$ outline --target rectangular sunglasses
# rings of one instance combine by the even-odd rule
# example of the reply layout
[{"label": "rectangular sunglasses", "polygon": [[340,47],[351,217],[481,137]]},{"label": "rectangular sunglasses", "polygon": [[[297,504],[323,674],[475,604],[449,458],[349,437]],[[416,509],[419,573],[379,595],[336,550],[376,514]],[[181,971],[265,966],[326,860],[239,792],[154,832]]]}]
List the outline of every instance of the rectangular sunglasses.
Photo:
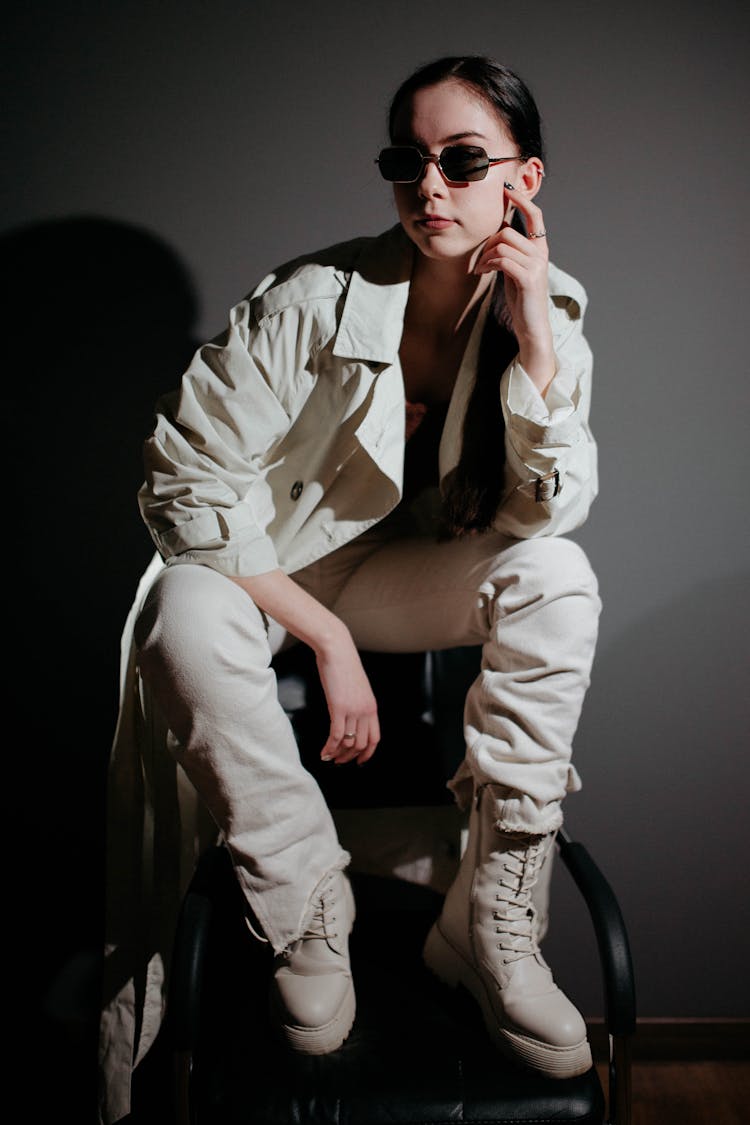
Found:
[{"label": "rectangular sunglasses", "polygon": [[422,178],[426,164],[435,163],[446,180],[452,183],[463,183],[479,181],[485,178],[491,165],[519,160],[519,156],[490,157],[484,149],[478,146],[462,145],[451,145],[444,148],[438,156],[423,153],[416,146],[400,145],[383,148],[376,160],[384,180],[396,183],[414,183]]}]

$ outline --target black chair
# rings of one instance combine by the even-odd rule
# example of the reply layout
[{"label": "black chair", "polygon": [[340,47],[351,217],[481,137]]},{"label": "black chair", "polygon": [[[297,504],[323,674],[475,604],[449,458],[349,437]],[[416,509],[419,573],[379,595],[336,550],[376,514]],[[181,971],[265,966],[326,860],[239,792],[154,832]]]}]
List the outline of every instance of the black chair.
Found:
[{"label": "black chair", "polygon": [[[358,1007],[353,1031],[341,1049],[322,1058],[294,1054],[275,1036],[266,1012],[271,953],[247,933],[246,907],[225,848],[218,846],[203,854],[183,903],[174,946],[166,1030],[174,1055],[176,1108],[179,1125],[392,1125],[398,1123],[441,1125],[448,1122],[604,1125],[630,1125],[630,1039],[635,1029],[634,981],[626,928],[614,893],[584,846],[559,832],[558,853],[583,896],[595,930],[603,978],[610,1052],[607,1099],[595,1067],[582,1076],[564,1080],[548,1079],[499,1054],[490,1043],[474,1001],[437,983],[421,962],[421,946],[443,898],[433,887],[359,870],[350,873],[358,908],[350,946]],[[462,749],[460,711],[453,705],[476,670],[476,651],[390,657],[364,655],[381,706],[382,746],[367,768],[324,767],[317,759],[326,711],[305,649],[278,661],[280,684],[298,692],[298,706],[290,708],[305,765],[316,774],[333,810],[450,804],[443,780]],[[394,794],[394,758],[398,753],[398,787]],[[404,771],[405,746],[412,769]]]}]

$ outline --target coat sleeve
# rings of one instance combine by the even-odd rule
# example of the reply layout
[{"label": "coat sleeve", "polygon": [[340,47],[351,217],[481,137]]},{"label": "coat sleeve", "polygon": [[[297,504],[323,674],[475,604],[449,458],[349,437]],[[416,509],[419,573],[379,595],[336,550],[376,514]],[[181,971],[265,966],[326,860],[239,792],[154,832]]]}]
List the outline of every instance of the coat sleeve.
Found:
[{"label": "coat sleeve", "polygon": [[275,444],[288,432],[299,397],[300,349],[304,347],[307,330],[304,313],[258,319],[252,298],[233,308],[228,329],[220,338],[198,349],[177,390],[158,401],[155,429],[144,445],[145,482],[139,493],[139,507],[158,551],[167,562],[198,562],[229,576],[251,576],[275,569],[278,564],[275,548],[266,530],[274,516],[274,500],[264,475]]},{"label": "coat sleeve", "polygon": [[557,270],[567,283],[558,294],[553,287],[550,305],[557,370],[546,396],[542,397],[516,358],[502,376],[500,390],[505,425],[506,487],[496,523],[496,528],[519,539],[568,534],[584,522],[598,490],[596,445],[589,426],[592,367],[592,353],[582,331],[586,297],[579,284]]}]

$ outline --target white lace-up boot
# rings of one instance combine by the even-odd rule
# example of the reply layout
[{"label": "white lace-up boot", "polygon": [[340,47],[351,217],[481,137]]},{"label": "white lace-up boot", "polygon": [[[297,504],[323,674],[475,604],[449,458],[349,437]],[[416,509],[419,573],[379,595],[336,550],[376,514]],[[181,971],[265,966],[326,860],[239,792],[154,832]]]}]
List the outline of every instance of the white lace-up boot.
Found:
[{"label": "white lace-up boot", "polygon": [[532,891],[554,839],[554,832],[536,836],[498,830],[491,792],[481,800],[489,785],[478,788],[471,812],[468,843],[456,879],[447,894],[440,917],[431,929],[424,947],[424,962],[440,979],[451,986],[464,985],[480,1005],[489,1034],[497,1046],[550,1077],[565,1078],[586,1072],[593,1065],[584,1019],[556,984],[540,952],[536,937]]},{"label": "white lace-up boot", "polygon": [[326,1054],[339,1048],[351,1030],[355,1015],[355,997],[349,958],[348,941],[355,915],[354,899],[349,881],[342,870],[333,870],[321,882],[313,895],[311,915],[305,932],[288,950],[276,957],[270,995],[272,1017],[293,1049],[311,1055]]}]

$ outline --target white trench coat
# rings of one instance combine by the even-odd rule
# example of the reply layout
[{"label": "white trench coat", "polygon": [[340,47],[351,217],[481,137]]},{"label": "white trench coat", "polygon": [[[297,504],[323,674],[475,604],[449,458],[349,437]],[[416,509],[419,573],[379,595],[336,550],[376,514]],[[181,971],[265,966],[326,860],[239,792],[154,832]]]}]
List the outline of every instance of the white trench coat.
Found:
[{"label": "white trench coat", "polygon": [[[121,701],[109,772],[105,981],[100,1041],[101,1083],[100,1120],[108,1125],[129,1113],[131,1073],[153,1042],[163,1016],[166,977],[177,910],[201,850],[216,838],[216,828],[168,750],[170,738],[140,678],[132,639],[133,627],[146,592],[163,566],[197,561],[228,575],[254,575],[279,567],[291,574],[359,535],[393,509],[400,499],[403,473],[405,398],[398,354],[415,250],[398,225],[379,237],[358,239],[295,261],[274,272],[231,311],[228,331],[197,351],[178,391],[159,402],[156,429],[145,445],[146,483],[140,493],[141,510],[158,551],[140,582],[122,637]],[[549,305],[557,364],[556,376],[543,400],[516,359],[497,378],[504,419],[505,489],[495,528],[515,538],[566,534],[583,523],[597,491],[596,447],[588,425],[592,363],[582,327],[587,295],[577,281],[550,264]],[[441,482],[460,460],[464,413],[474,384],[479,343],[489,301],[484,299],[451,398],[439,450]]]}]

